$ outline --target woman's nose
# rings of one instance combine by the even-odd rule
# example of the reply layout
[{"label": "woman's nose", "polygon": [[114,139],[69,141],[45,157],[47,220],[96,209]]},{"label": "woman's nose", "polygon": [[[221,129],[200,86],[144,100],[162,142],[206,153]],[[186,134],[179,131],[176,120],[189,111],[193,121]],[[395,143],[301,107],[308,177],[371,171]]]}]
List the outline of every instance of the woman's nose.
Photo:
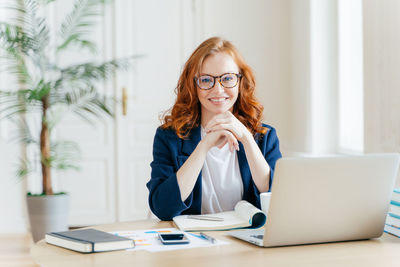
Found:
[{"label": "woman's nose", "polygon": [[214,88],[213,89],[220,91],[224,91],[224,87],[222,86],[220,78],[219,78],[215,80]]}]

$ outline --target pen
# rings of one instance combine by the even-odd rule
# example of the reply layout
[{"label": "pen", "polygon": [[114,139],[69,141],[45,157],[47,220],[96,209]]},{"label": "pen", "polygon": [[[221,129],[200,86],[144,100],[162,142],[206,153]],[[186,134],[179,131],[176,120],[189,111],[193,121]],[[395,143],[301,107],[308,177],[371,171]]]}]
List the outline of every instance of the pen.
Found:
[{"label": "pen", "polygon": [[216,241],[216,239],[212,237],[201,232],[200,233],[199,232],[200,236],[214,244]]},{"label": "pen", "polygon": [[188,215],[188,219],[204,220],[213,221],[222,221],[225,219],[218,217],[202,215]]}]

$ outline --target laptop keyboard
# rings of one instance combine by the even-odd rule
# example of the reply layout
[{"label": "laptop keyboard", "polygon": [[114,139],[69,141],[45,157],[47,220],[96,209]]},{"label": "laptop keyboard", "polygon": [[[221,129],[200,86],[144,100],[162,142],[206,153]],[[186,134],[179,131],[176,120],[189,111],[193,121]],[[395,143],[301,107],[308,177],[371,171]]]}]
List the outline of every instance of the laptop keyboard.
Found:
[{"label": "laptop keyboard", "polygon": [[252,235],[250,236],[258,239],[261,239],[262,240],[264,235]]}]

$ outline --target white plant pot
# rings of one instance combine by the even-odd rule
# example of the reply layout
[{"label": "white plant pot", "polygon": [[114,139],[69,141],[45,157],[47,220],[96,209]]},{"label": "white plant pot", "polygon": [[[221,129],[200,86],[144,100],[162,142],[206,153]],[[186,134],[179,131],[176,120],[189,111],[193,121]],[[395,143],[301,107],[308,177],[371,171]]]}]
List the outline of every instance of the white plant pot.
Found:
[{"label": "white plant pot", "polygon": [[44,238],[46,233],[50,232],[67,231],[68,229],[69,207],[69,194],[60,194],[58,195],[33,196],[27,195],[27,204],[29,216],[31,230],[33,239],[35,243],[40,240]]}]

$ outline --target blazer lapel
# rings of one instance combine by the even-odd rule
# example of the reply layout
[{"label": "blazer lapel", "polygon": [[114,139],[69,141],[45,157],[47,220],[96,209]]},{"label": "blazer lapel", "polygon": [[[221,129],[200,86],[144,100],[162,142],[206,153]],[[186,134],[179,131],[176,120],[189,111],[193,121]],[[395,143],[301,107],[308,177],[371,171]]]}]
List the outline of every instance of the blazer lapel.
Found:
[{"label": "blazer lapel", "polygon": [[243,199],[247,200],[248,198],[250,183],[250,178],[249,173],[250,175],[250,170],[245,153],[244,147],[242,143],[240,141],[239,143],[239,151],[237,151],[238,160],[239,164],[240,171],[243,183],[243,187],[244,191],[243,195]]},{"label": "blazer lapel", "polygon": [[182,153],[188,155],[189,157],[200,141],[201,139],[201,127],[199,126],[200,127],[193,128],[189,137],[183,141],[182,152]]},{"label": "blazer lapel", "polygon": [[[181,161],[181,167],[183,164],[195,149],[200,141],[201,139],[201,127],[199,126],[200,127],[193,128],[190,135],[187,139],[183,140],[182,151],[183,156],[179,156],[179,157]],[[192,192],[194,201],[193,201],[191,205],[190,212],[184,214],[201,214],[202,192],[202,173],[200,170],[200,172],[195,185]]]}]

